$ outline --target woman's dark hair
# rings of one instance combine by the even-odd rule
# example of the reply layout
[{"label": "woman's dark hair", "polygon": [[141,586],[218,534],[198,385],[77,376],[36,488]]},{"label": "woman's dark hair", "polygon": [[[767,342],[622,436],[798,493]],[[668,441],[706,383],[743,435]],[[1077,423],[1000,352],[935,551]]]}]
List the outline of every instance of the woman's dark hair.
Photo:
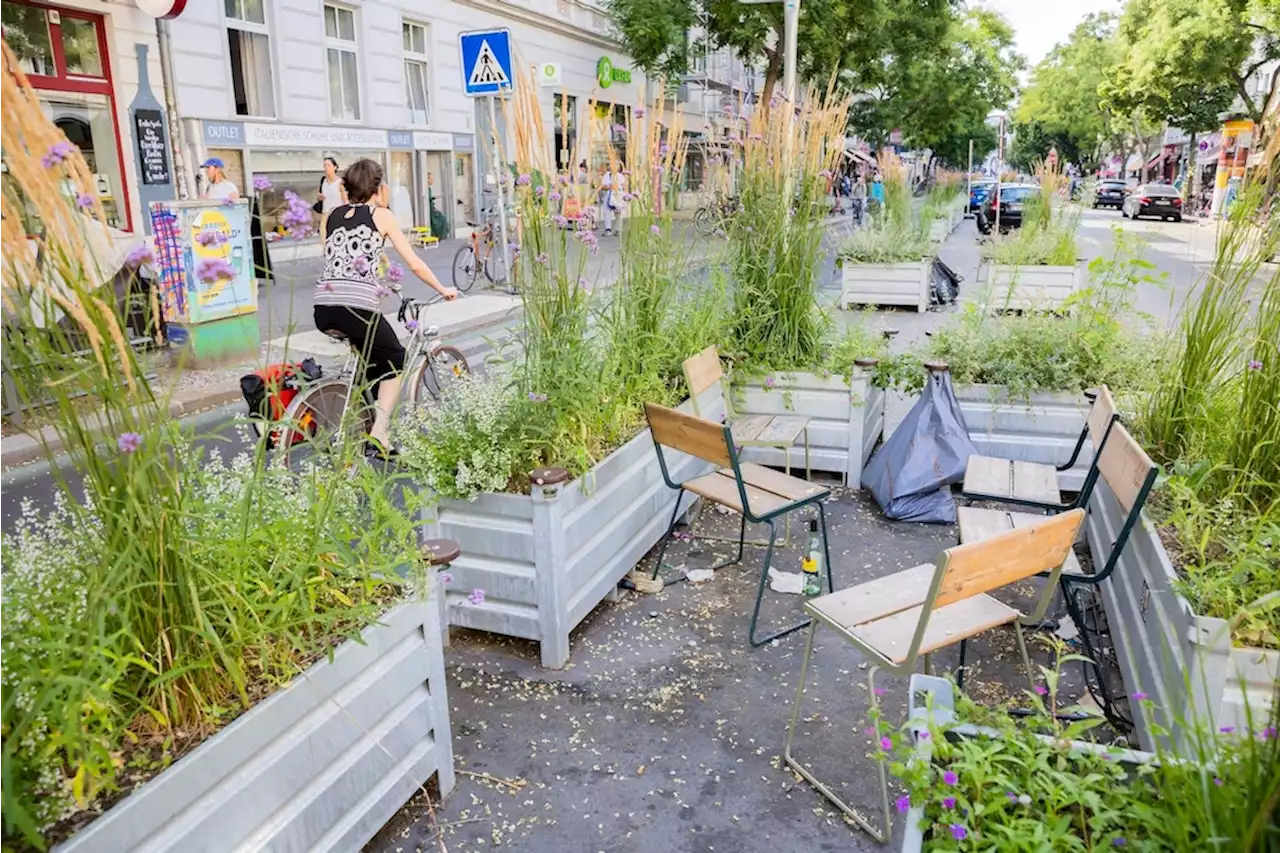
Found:
[{"label": "woman's dark hair", "polygon": [[383,170],[381,165],[368,158],[361,158],[346,168],[343,178],[343,183],[350,203],[359,204],[368,202],[378,191],[383,181]]},{"label": "woman's dark hair", "polygon": [[326,156],[323,160],[323,162],[330,163],[334,166],[335,170],[339,169],[339,165],[335,158],[330,156]]}]

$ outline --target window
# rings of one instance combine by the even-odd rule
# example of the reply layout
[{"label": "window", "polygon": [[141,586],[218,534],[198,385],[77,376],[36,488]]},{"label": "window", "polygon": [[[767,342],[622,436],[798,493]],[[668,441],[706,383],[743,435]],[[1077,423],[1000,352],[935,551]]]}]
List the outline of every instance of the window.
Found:
[{"label": "window", "polygon": [[20,66],[25,73],[53,77],[56,73],[46,9],[9,3],[3,3],[2,10],[4,37],[17,57]]},{"label": "window", "polygon": [[325,3],[324,9],[328,81],[331,119],[357,122],[360,118],[359,89],[354,12],[346,8]]},{"label": "window", "polygon": [[274,92],[270,61],[269,37],[263,0],[224,0],[227,38],[232,76],[232,87],[236,114],[246,116],[275,117]]},{"label": "window", "polygon": [[99,51],[98,31],[94,21],[67,16],[61,23],[61,41],[64,53],[67,73],[70,75],[96,77],[103,77],[103,68]]},{"label": "window", "polygon": [[402,22],[402,33],[405,71],[406,97],[406,105],[409,123],[415,125],[429,125],[429,98],[428,79],[427,30],[424,25],[410,22]]}]

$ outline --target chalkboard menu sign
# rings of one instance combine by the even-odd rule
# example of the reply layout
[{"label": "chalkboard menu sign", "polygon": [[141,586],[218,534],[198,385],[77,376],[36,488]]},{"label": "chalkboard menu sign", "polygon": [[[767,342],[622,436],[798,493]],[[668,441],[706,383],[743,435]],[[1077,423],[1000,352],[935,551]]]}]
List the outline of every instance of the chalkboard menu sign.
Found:
[{"label": "chalkboard menu sign", "polygon": [[149,185],[163,185],[171,182],[169,163],[162,113],[156,109],[136,109],[134,119],[137,144],[143,184]]}]

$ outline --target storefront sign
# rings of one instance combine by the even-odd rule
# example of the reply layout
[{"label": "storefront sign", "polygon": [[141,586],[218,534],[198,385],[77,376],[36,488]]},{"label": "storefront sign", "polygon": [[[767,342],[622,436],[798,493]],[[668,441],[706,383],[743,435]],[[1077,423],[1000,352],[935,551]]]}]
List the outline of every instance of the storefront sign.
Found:
[{"label": "storefront sign", "polygon": [[601,88],[609,88],[614,82],[623,83],[631,83],[631,70],[614,67],[611,59],[607,56],[601,56],[597,64],[597,82]]},{"label": "storefront sign", "polygon": [[416,150],[450,150],[453,146],[453,137],[450,133],[422,131],[415,131],[412,135],[412,147]]},{"label": "storefront sign", "polygon": [[137,109],[134,114],[135,134],[142,182],[147,185],[159,185],[171,183],[172,178],[170,172],[163,116],[159,109]]},{"label": "storefront sign", "polygon": [[[248,205],[242,202],[237,204],[186,210],[189,216],[187,233],[182,235],[185,242],[189,240],[188,271],[192,298],[189,310],[191,323],[206,322],[256,310],[256,289],[254,281]],[[216,276],[201,274],[211,262],[225,265],[226,274],[220,273]]]},{"label": "storefront sign", "polygon": [[388,131],[388,146],[392,149],[412,149],[415,147],[414,142],[415,133],[410,131]]},{"label": "storefront sign", "polygon": [[310,126],[246,123],[244,127],[245,145],[252,147],[276,148],[384,149],[388,147],[388,133],[383,130],[372,130],[356,127]]},{"label": "storefront sign", "polygon": [[538,65],[538,80],[540,85],[546,87],[557,87],[561,85],[561,67],[560,63],[549,62]]},{"label": "storefront sign", "polygon": [[467,134],[453,134],[453,149],[460,151],[474,151],[474,136]]},{"label": "storefront sign", "polygon": [[203,133],[206,146],[213,147],[243,147],[245,143],[244,124],[237,122],[222,122],[205,120],[203,124]]}]

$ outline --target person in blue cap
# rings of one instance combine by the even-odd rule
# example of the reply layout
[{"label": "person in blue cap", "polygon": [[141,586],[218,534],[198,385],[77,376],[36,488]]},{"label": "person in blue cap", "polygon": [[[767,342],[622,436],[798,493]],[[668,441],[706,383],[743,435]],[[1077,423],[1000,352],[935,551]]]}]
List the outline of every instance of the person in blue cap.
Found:
[{"label": "person in blue cap", "polygon": [[220,158],[212,157],[201,164],[201,168],[205,171],[206,185],[201,197],[207,199],[222,201],[235,201],[239,199],[239,191],[235,184],[226,178],[224,171],[224,163]]}]

